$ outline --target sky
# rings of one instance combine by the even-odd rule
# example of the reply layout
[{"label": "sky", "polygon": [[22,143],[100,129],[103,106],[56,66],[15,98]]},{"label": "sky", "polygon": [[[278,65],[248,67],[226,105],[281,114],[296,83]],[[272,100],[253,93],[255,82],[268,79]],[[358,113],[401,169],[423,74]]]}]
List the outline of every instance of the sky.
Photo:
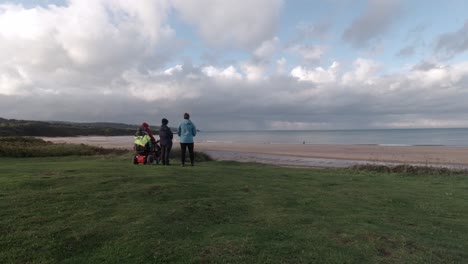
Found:
[{"label": "sky", "polygon": [[163,117],[169,119],[169,125],[176,126],[186,112],[191,113],[191,120],[202,130],[370,129],[468,127],[468,0],[316,0],[196,0],[41,0],[18,1],[0,1],[0,117],[12,119],[88,122],[119,122],[131,124],[149,123],[159,125]]}]

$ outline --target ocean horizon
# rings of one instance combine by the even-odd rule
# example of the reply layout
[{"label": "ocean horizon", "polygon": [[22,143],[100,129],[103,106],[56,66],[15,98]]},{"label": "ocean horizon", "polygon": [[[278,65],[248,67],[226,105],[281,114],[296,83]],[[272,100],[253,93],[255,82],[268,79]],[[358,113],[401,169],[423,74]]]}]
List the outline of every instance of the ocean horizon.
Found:
[{"label": "ocean horizon", "polygon": [[248,143],[275,144],[302,144],[359,145],[408,146],[468,146],[468,128],[412,128],[410,129],[357,129],[335,130],[249,130],[227,131],[200,131],[196,137],[196,142]]},{"label": "ocean horizon", "polygon": [[[194,139],[196,143],[230,143],[234,144],[238,143],[257,144],[305,144],[328,145],[368,145],[391,146],[437,146],[460,147],[468,147],[468,128],[426,128],[422,129],[374,129],[352,130],[253,130],[231,131],[199,131]],[[132,136],[110,136],[115,141],[120,143],[133,141]],[[84,136],[91,141],[106,141],[109,136]],[[173,142],[178,143],[178,137],[175,133]]]}]

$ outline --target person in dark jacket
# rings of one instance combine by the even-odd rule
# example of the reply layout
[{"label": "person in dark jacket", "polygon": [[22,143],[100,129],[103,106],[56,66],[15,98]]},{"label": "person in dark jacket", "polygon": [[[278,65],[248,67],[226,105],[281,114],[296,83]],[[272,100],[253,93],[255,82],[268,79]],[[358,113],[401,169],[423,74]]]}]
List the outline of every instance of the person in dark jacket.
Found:
[{"label": "person in dark jacket", "polygon": [[181,166],[185,166],[185,159],[186,151],[187,147],[189,150],[189,154],[191,165],[192,166],[194,166],[194,142],[193,137],[195,137],[197,133],[197,131],[194,123],[192,123],[190,119],[190,115],[186,112],[184,115],[184,120],[179,124],[177,132],[179,137],[180,137],[181,157]]},{"label": "person in dark jacket", "polygon": [[169,162],[169,158],[170,152],[172,148],[172,144],[173,134],[170,128],[167,126],[169,122],[166,118],[162,118],[162,124],[160,128],[159,132],[161,151],[162,164],[165,165],[170,165]]}]

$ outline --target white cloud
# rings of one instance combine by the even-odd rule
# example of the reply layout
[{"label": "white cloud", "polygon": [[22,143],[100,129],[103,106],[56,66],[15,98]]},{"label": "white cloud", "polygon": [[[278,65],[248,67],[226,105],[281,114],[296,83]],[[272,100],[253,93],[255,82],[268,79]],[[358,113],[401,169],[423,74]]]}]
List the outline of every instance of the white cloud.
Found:
[{"label": "white cloud", "polygon": [[327,83],[336,82],[337,80],[340,68],[340,64],[338,62],[334,62],[329,68],[325,70],[325,69],[321,67],[317,67],[309,70],[301,66],[298,66],[291,70],[290,74],[294,77],[301,81],[310,81],[316,83]]},{"label": "white cloud", "polygon": [[468,62],[464,62],[450,66],[437,66],[433,68],[422,70],[417,69],[412,71],[408,74],[408,79],[409,79],[415,82],[419,82],[420,86],[425,88],[427,87],[432,88],[436,87],[441,88],[453,87],[453,85],[458,83],[464,78],[468,75]]},{"label": "white cloud", "polygon": [[346,84],[362,83],[365,84],[373,84],[375,79],[379,77],[378,74],[382,69],[382,65],[372,60],[359,58],[353,62],[353,71],[345,73],[342,78],[343,83]]},{"label": "white cloud", "polygon": [[226,68],[222,69],[223,68],[217,68],[213,66],[207,66],[203,67],[201,71],[207,76],[222,79],[242,79],[242,76],[237,70],[234,66],[231,65]]},{"label": "white cloud", "polygon": [[176,73],[181,72],[183,70],[183,66],[181,65],[176,65],[176,66],[169,68],[165,70],[164,69],[164,74],[168,75],[172,75]]},{"label": "white cloud", "polygon": [[[166,43],[173,39],[175,33],[165,22],[169,6],[167,2],[146,0],[133,3],[128,1],[92,0],[71,0],[67,6],[50,6],[46,8],[38,7],[27,9],[19,5],[0,5],[0,72],[6,73],[2,78],[0,94],[21,94],[52,90],[61,92],[96,89],[108,89],[109,84],[121,78],[122,72],[130,68],[143,66],[159,60],[162,65],[166,55],[170,53]],[[25,82],[25,75],[30,82]],[[30,84],[27,88],[24,84]]]},{"label": "white cloud", "polygon": [[248,63],[244,63],[241,67],[247,79],[248,80],[252,81],[256,81],[264,79],[266,76],[265,77],[266,70],[264,66],[256,64]]},{"label": "white cloud", "polygon": [[255,57],[256,58],[260,60],[266,60],[272,57],[276,51],[280,42],[278,37],[274,37],[273,39],[267,40],[261,43],[261,44],[253,53]]}]

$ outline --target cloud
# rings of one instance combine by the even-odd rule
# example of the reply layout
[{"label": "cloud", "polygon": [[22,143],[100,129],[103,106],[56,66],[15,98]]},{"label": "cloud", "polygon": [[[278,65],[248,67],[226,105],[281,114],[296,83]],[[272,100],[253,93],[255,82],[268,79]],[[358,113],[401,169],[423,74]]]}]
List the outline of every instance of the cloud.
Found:
[{"label": "cloud", "polygon": [[243,63],[242,65],[242,69],[244,73],[247,80],[253,81],[257,81],[262,79],[265,78],[266,70],[264,66],[260,64],[248,63]]},{"label": "cloud", "polygon": [[302,42],[306,40],[317,40],[322,41],[326,39],[330,33],[331,28],[332,24],[328,22],[322,22],[320,23],[312,24],[304,23],[300,23],[297,27],[298,34],[295,39],[294,42]]},{"label": "cloud", "polygon": [[130,68],[162,66],[168,55],[175,51],[176,45],[168,45],[174,42],[174,32],[165,22],[166,16],[169,6],[165,1],[154,1],[148,0],[131,3],[127,1],[92,0],[71,0],[67,6],[50,6],[46,8],[38,7],[27,9],[19,5],[5,4],[0,6],[0,65],[1,79],[0,94],[32,94],[47,91],[59,93],[73,93],[97,89],[107,90],[114,88],[112,83],[117,82],[121,79],[122,73]]},{"label": "cloud", "polygon": [[[464,113],[468,112],[468,90],[468,66],[466,62],[448,64],[434,60],[425,60],[388,75],[382,62],[364,55],[349,62],[337,59],[334,63],[326,62],[327,47],[305,43],[296,43],[281,51],[281,41],[273,30],[281,2],[259,1],[251,4],[241,1],[239,7],[231,8],[232,2],[210,1],[191,2],[151,1],[72,0],[65,5],[29,8],[12,4],[0,4],[0,113],[3,118],[81,121],[111,121],[137,124],[145,121],[158,124],[163,116],[175,125],[184,112],[189,112],[201,130],[304,128],[305,129],[374,128],[378,127],[455,126],[468,125]],[[218,57],[216,51],[214,61],[195,64],[176,60],[181,48],[178,44],[177,32],[171,26],[169,16],[175,10],[196,27],[204,37],[214,45],[231,45],[251,50],[246,59],[218,63],[226,57]],[[465,31],[458,31],[441,36],[439,49],[445,53],[462,52],[463,42],[458,37],[451,47],[446,41]],[[372,10],[387,14],[377,2],[371,2]],[[195,5],[203,6],[214,4],[205,10],[199,8],[188,10]],[[303,60],[288,57],[288,52],[293,52]],[[254,7],[265,7],[266,12],[258,13]],[[367,35],[366,43],[380,34]],[[236,15],[245,12],[246,16],[241,19]],[[388,25],[389,18],[380,23]],[[220,18],[215,14],[221,9]]]},{"label": "cloud", "polygon": [[[87,93],[68,96],[49,94],[14,96],[0,95],[0,110],[6,117],[82,121],[114,121],[138,123],[144,120],[152,123],[159,122],[162,117],[166,117],[172,122],[177,122],[183,112],[190,112],[201,130],[250,129],[277,129],[286,124],[291,128],[318,129],[396,127],[408,127],[427,126],[432,127],[465,125],[462,113],[467,113],[468,108],[464,102],[468,99],[468,92],[464,88],[468,83],[468,66],[465,62],[453,65],[428,64],[424,67],[416,67],[391,75],[382,75],[381,63],[360,57],[349,68],[337,62],[328,67],[309,68],[302,66],[293,67],[289,75],[262,75],[253,82],[248,70],[233,65],[223,68],[207,65],[178,65],[157,71],[142,73],[138,71],[125,71],[122,82],[114,84],[122,93],[113,92],[106,95],[94,90]],[[18,103],[28,107],[17,107]]]},{"label": "cloud", "polygon": [[398,58],[399,57],[409,57],[414,55],[415,53],[415,48],[412,46],[408,46],[403,48],[397,53]]},{"label": "cloud", "polygon": [[463,26],[458,30],[454,32],[446,33],[439,36],[436,42],[435,53],[443,58],[449,59],[458,54],[460,54],[468,50],[468,19]]},{"label": "cloud", "polygon": [[319,46],[314,46],[302,44],[297,44],[288,48],[288,50],[296,54],[303,60],[314,63],[318,62],[321,59],[325,52],[325,47]]},{"label": "cloud", "polygon": [[276,70],[277,74],[281,75],[285,74],[287,70],[286,68],[287,64],[287,60],[283,57],[276,61]]},{"label": "cloud", "polygon": [[369,59],[359,58],[353,62],[353,71],[348,72],[343,75],[342,80],[343,78],[343,83],[350,84],[362,83],[363,84],[373,84],[375,79],[379,77],[379,73],[383,67],[377,62]]},{"label": "cloud", "polygon": [[278,37],[274,37],[274,38],[265,41],[260,44],[260,46],[255,49],[253,53],[255,60],[263,61],[268,60],[274,55],[278,48],[280,41]]},{"label": "cloud", "polygon": [[264,41],[274,37],[276,27],[279,21],[280,13],[283,2],[282,0],[241,0],[233,1],[199,0],[195,1],[189,0],[172,0],[174,8],[187,23],[195,26],[199,33],[207,43],[215,47],[226,46],[239,46],[245,48],[252,49],[258,46]]},{"label": "cloud", "polygon": [[367,8],[362,15],[355,20],[343,33],[342,38],[356,48],[367,48],[371,42],[380,36],[382,36],[390,27],[392,23],[396,21],[397,15],[400,10],[400,0],[370,0]]},{"label": "cloud", "polygon": [[291,70],[290,74],[294,77],[301,81],[310,81],[316,83],[325,83],[336,82],[340,69],[340,64],[337,62],[333,62],[333,64],[326,70],[321,67],[316,67],[315,69],[309,70],[300,66],[298,66]]},{"label": "cloud", "polygon": [[241,75],[234,66],[230,65],[229,67],[223,69],[217,68],[213,66],[209,66],[203,67],[201,71],[207,76],[210,77],[221,79],[241,79],[242,77]]}]

